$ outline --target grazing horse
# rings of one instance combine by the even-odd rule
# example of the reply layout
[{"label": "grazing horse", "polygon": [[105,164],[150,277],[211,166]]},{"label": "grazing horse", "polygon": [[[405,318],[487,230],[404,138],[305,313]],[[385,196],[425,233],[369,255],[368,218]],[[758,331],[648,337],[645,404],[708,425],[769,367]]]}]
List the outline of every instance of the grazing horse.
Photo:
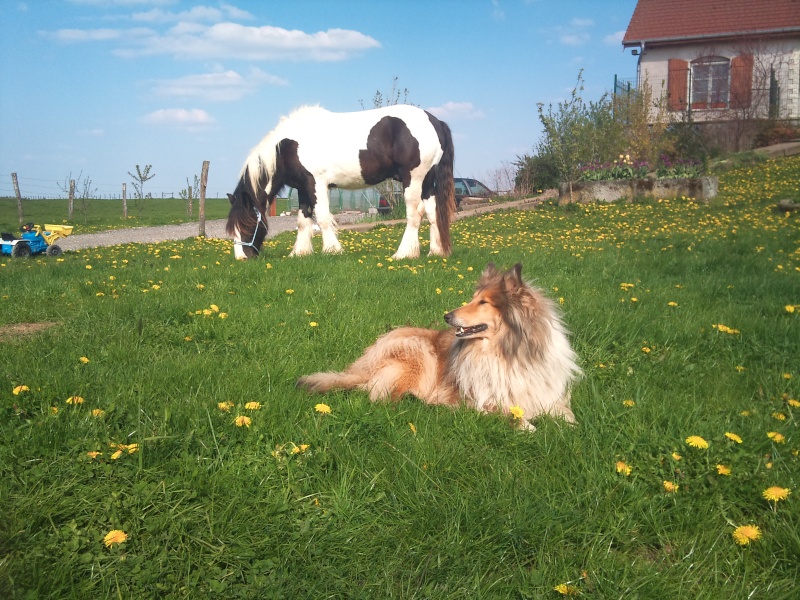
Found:
[{"label": "grazing horse", "polygon": [[419,229],[424,212],[430,223],[430,255],[448,256],[451,249],[449,225],[455,210],[455,196],[453,175],[454,151],[449,126],[421,108],[408,105],[396,105],[376,109],[346,113],[333,113],[316,106],[304,107],[281,119],[276,128],[263,139],[247,158],[234,193],[228,195],[231,205],[226,230],[234,239],[234,254],[239,260],[257,256],[267,233],[267,208],[285,185],[298,189],[299,200],[298,234],[291,256],[312,254],[312,213],[321,229],[324,253],[338,253],[343,250],[336,233],[336,224],[330,212],[328,192],[331,188],[362,189],[392,178],[402,183],[405,197],[407,225],[394,259],[417,258],[420,252]]}]

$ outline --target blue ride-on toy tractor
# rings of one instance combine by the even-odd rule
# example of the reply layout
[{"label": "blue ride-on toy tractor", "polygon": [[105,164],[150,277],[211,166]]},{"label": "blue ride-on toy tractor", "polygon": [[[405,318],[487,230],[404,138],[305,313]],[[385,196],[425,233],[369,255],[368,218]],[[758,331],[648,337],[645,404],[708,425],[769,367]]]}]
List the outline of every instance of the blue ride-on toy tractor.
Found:
[{"label": "blue ride-on toy tractor", "polygon": [[45,224],[43,228],[32,223],[27,223],[21,227],[22,234],[19,238],[9,233],[0,234],[2,238],[0,245],[0,254],[7,255],[17,258],[24,258],[44,252],[49,256],[60,256],[63,251],[55,242],[59,239],[64,238],[72,233],[73,226]]}]

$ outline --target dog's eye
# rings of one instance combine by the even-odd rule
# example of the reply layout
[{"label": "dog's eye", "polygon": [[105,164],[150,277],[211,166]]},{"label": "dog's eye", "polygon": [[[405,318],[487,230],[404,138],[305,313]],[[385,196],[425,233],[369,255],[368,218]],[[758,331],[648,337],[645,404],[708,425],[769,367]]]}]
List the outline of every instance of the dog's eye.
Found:
[{"label": "dog's eye", "polygon": [[487,304],[488,304],[488,301],[487,301],[483,299],[481,299],[478,304],[480,305]]}]

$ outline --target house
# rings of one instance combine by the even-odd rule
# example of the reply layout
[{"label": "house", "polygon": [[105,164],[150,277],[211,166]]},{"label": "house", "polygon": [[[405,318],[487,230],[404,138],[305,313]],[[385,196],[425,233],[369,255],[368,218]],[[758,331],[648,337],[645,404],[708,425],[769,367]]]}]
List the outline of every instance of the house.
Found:
[{"label": "house", "polygon": [[639,0],[623,39],[623,47],[638,56],[637,80],[640,87],[646,81],[653,91],[654,98],[662,100],[672,121],[689,121],[697,125],[719,145],[734,150],[748,148],[759,125],[765,119],[773,119],[795,125],[800,124],[800,0]]}]

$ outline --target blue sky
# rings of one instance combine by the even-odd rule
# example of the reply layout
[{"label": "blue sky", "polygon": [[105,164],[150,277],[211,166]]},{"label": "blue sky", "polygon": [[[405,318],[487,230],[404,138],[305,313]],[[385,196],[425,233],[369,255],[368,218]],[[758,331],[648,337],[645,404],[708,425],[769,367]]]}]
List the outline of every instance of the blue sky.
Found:
[{"label": "blue sky", "polygon": [[54,197],[68,175],[90,177],[99,195],[119,194],[137,164],[151,164],[156,175],[144,188],[155,196],[179,192],[209,159],[209,196],[231,192],[247,154],[283,115],[304,104],[318,104],[332,111],[354,111],[371,106],[376,89],[388,94],[395,76],[411,102],[436,114],[450,125],[454,136],[457,175],[482,179],[532,149],[541,134],[535,105],[559,102],[574,87],[579,70],[584,68],[585,98],[596,99],[613,85],[614,76],[633,78],[637,59],[622,51],[621,39],[635,6],[635,0],[327,0],[197,2],[182,0],[0,0],[0,196],[13,195],[10,172],[18,173],[23,195]]}]

